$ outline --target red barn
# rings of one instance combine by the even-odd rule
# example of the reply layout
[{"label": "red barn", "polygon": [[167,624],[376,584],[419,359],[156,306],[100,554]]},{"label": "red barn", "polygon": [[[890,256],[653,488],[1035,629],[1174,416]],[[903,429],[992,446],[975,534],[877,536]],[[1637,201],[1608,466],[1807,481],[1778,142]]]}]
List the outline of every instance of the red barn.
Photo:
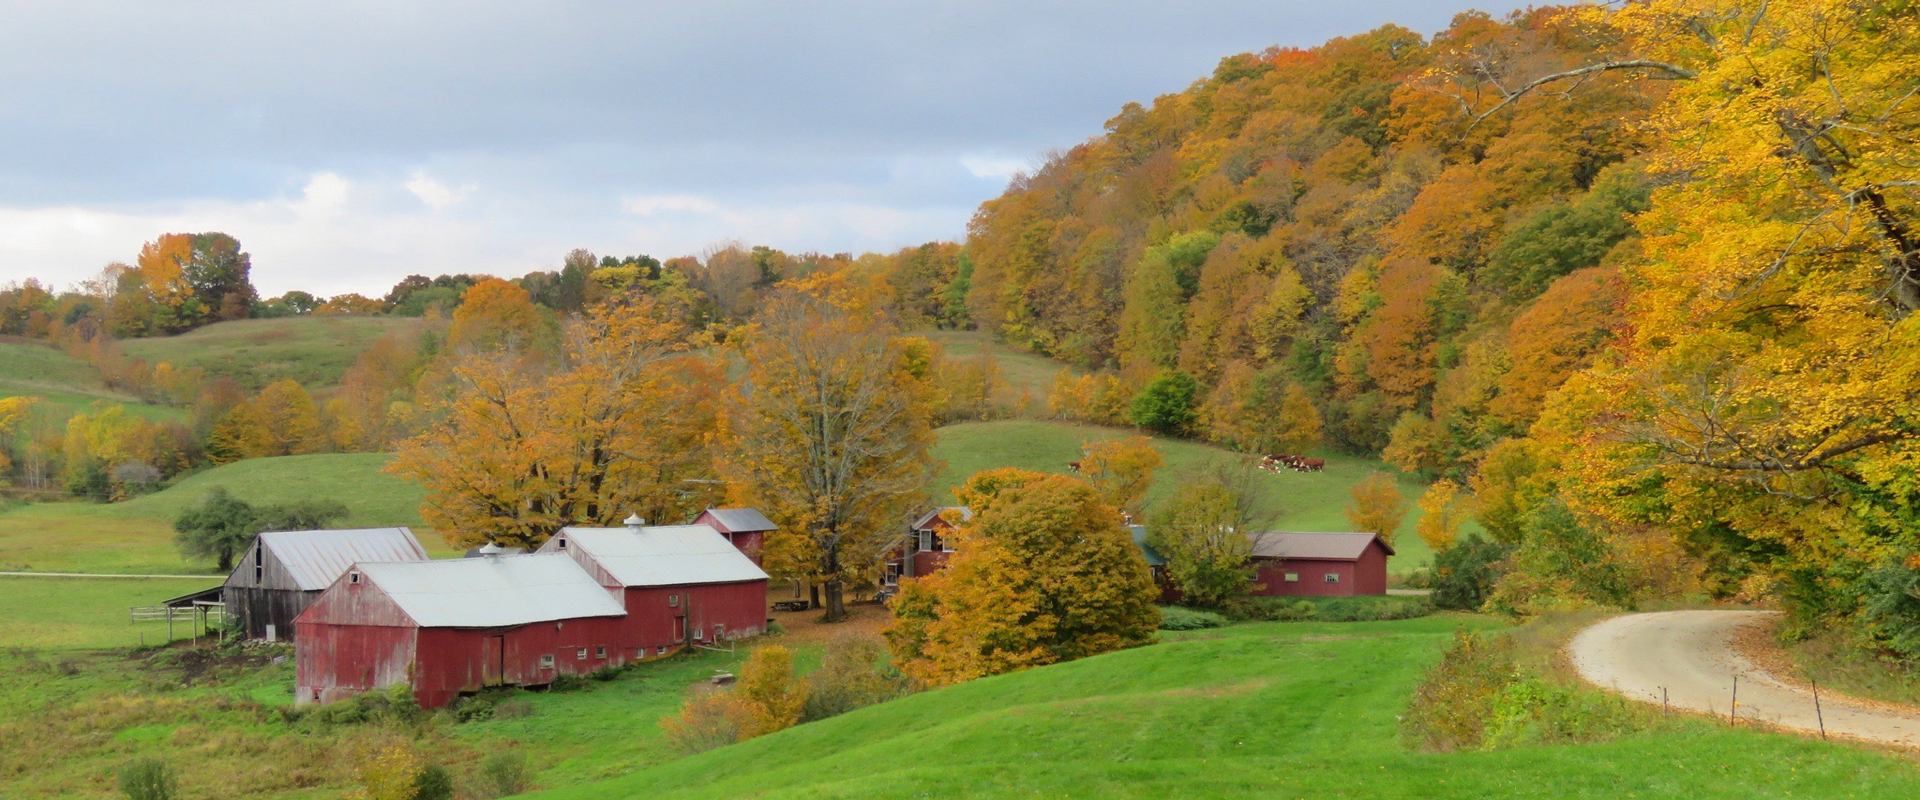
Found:
[{"label": "red barn", "polygon": [[352,566],[296,619],[296,703],[326,703],[395,684],[409,684],[422,707],[440,707],[465,692],[495,685],[545,685],[561,674],[584,674],[618,666],[641,656],[626,638],[626,613],[616,598],[568,557],[544,555],[522,555],[439,561],[358,563]]},{"label": "red barn", "polygon": [[607,528],[564,528],[548,540],[537,552],[570,556],[599,584],[620,597],[627,612],[625,641],[659,656],[679,648],[758,635],[766,628],[768,576],[712,526],[698,525]]},{"label": "red barn", "polygon": [[1395,551],[1372,533],[1356,532],[1319,533],[1269,532],[1249,535],[1253,543],[1252,557],[1256,570],[1255,581],[1263,586],[1256,594],[1266,596],[1340,596],[1385,595],[1387,587],[1387,560]]},{"label": "red barn", "polygon": [[757,565],[761,565],[765,536],[777,529],[759,510],[752,508],[714,509],[709,507],[693,521],[693,525],[706,525],[716,530]]},{"label": "red barn", "polygon": [[954,549],[947,537],[959,522],[971,521],[973,515],[969,507],[936,507],[911,522],[908,541],[885,563],[884,585],[896,585],[899,578],[928,575],[944,567]]}]

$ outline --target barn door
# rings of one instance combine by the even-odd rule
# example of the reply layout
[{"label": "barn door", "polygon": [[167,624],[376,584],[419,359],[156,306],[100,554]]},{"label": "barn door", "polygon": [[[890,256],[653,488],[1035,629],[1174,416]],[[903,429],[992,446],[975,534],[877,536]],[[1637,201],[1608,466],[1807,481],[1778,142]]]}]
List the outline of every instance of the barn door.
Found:
[{"label": "barn door", "polygon": [[481,661],[482,671],[482,684],[488,686],[501,685],[504,681],[504,636],[490,636],[482,638],[483,648]]}]

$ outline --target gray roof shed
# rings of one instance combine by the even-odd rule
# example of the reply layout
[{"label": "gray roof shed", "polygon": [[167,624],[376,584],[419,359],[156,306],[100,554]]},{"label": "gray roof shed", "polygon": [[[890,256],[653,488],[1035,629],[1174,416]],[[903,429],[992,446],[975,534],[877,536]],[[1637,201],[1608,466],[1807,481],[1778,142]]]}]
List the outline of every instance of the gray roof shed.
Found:
[{"label": "gray roof shed", "polygon": [[756,508],[728,508],[724,509],[708,508],[705,513],[710,516],[722,530],[733,533],[750,532],[765,532],[777,530],[777,526]]}]

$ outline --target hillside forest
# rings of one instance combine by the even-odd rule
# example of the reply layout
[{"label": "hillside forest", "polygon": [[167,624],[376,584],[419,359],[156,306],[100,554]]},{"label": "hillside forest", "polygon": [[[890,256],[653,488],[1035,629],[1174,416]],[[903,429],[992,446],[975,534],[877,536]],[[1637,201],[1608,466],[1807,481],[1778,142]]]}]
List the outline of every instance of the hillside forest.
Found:
[{"label": "hillside forest", "polygon": [[[1503,18],[1467,12],[1431,39],[1393,25],[1319,46],[1234,55],[1183,91],[1119,109],[1100,135],[1052,155],[979,209],[963,238],[876,255],[796,253],[734,243],[677,259],[570,252],[554,268],[518,276],[410,275],[382,296],[257,296],[241,242],[225,233],[169,234],[71,288],[30,281],[0,289],[0,335],[58,348],[92,366],[109,386],[167,414],[108,403],[61,414],[36,413],[30,393],[0,400],[0,475],[20,489],[110,501],[154,489],[178,474],[239,459],[319,452],[397,452],[391,470],[428,486],[427,521],[465,543],[535,543],[560,524],[680,519],[719,501],[819,509],[772,457],[783,431],[773,399],[813,378],[810,365],[837,363],[892,421],[867,443],[891,453],[889,471],[864,474],[893,500],[848,500],[861,516],[828,518],[796,509],[777,522],[814,533],[768,560],[785,573],[837,581],[850,531],[924,501],[925,468],[898,469],[925,453],[933,425],[998,416],[1038,415],[1200,439],[1251,454],[1336,450],[1377,457],[1431,481],[1430,504],[1473,514],[1490,540],[1429,543],[1496,554],[1487,608],[1519,616],[1579,607],[1629,608],[1687,596],[1774,603],[1790,611],[1789,634],[1839,626],[1876,651],[1920,661],[1920,230],[1920,18],[1907,2],[1655,0],[1623,5],[1533,9]],[[304,317],[401,317],[325,386],[134,356],[134,344],[231,320]],[[967,328],[1064,364],[1043,397],[1010,392],[992,359],[947,357],[926,331]]]}]

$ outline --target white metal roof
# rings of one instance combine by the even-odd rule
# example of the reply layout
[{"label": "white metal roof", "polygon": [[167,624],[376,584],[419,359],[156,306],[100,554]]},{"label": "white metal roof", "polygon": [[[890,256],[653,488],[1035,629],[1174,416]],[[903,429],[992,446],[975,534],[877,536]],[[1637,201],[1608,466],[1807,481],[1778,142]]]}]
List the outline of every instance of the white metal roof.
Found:
[{"label": "white metal roof", "polygon": [[[1253,545],[1252,553],[1253,557],[1347,560],[1358,559],[1365,551],[1369,543],[1377,539],[1376,534],[1365,532],[1263,532],[1247,534]],[[1381,545],[1389,556],[1394,554],[1393,549],[1382,540]]]},{"label": "white metal roof", "polygon": [[602,567],[612,579],[627,587],[723,583],[766,579],[768,575],[710,525],[695,525],[605,528],[565,528],[558,534]]},{"label": "white metal roof", "polygon": [[422,627],[496,627],[566,619],[625,615],[623,605],[568,556],[536,554],[432,561],[359,563],[353,567],[397,604],[403,612]]},{"label": "white metal roof", "polygon": [[259,534],[260,545],[274,554],[301,590],[311,591],[324,590],[356,562],[425,561],[428,557],[423,547],[407,527],[268,532]]},{"label": "white metal roof", "polygon": [[777,527],[756,508],[730,508],[722,509],[710,508],[705,511],[714,518],[722,528],[730,532],[774,531]]},{"label": "white metal roof", "polygon": [[920,517],[910,526],[914,530],[923,530],[937,517],[948,511],[954,511],[958,513],[962,522],[969,521],[974,517],[970,507],[964,506],[945,506],[933,508]]}]

